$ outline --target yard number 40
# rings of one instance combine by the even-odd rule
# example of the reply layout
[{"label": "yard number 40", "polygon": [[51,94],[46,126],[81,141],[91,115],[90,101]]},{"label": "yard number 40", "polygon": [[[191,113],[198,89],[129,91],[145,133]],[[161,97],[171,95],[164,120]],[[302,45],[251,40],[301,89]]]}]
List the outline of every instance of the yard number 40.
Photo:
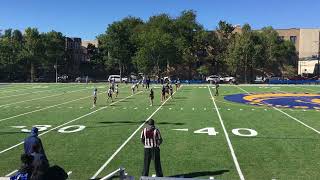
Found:
[{"label": "yard number 40", "polygon": [[[245,137],[252,137],[257,136],[258,133],[255,130],[247,128],[235,128],[237,129],[233,129],[232,132],[235,135]],[[208,128],[204,128],[194,131],[194,133],[199,134],[208,134],[210,136],[216,136],[218,133],[215,129],[214,127],[206,127]]]}]

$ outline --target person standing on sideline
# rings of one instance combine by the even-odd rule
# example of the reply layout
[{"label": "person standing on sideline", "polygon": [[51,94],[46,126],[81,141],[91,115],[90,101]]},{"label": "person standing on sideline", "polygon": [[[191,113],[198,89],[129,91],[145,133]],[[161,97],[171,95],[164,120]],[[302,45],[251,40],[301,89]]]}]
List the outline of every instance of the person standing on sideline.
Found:
[{"label": "person standing on sideline", "polygon": [[150,99],[150,106],[153,106],[154,94],[153,89],[151,88],[149,97]]},{"label": "person standing on sideline", "polygon": [[160,132],[155,126],[154,120],[150,119],[147,123],[147,126],[142,130],[141,135],[141,142],[143,143],[144,147],[144,165],[143,169],[142,176],[148,176],[149,174],[149,168],[151,160],[152,158],[154,161],[154,165],[157,177],[163,177],[162,169],[161,165],[160,156],[160,146],[163,140],[162,139]]},{"label": "person standing on sideline", "polygon": [[92,108],[96,107],[97,97],[97,88],[95,88],[93,94],[93,107]]},{"label": "person standing on sideline", "polygon": [[34,146],[38,146],[39,148],[39,153],[43,155],[45,159],[47,159],[43,146],[41,140],[38,136],[38,128],[34,127],[33,127],[30,134],[24,141],[24,153],[30,155],[33,153],[33,148]]},{"label": "person standing on sideline", "polygon": [[215,96],[219,96],[219,85],[216,81],[215,86]]}]

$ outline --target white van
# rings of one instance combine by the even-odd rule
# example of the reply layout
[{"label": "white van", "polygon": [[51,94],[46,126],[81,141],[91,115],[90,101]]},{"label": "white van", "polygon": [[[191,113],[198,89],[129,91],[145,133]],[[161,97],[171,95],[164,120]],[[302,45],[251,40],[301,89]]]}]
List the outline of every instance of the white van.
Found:
[{"label": "white van", "polygon": [[[121,82],[120,77],[120,75],[110,75],[108,78],[108,82],[113,81],[117,83]],[[124,77],[122,77],[122,82],[126,82],[128,79]]]}]

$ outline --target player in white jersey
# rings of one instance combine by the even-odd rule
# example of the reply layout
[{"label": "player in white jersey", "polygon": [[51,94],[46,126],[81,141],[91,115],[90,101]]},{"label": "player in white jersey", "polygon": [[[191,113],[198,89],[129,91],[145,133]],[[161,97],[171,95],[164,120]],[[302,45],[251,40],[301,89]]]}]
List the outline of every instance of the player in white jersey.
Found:
[{"label": "player in white jersey", "polygon": [[96,107],[97,97],[97,88],[95,88],[93,94],[93,108]]},{"label": "player in white jersey", "polygon": [[107,100],[108,102],[110,98],[112,103],[113,101],[112,94],[113,92],[111,87],[110,87],[107,92],[107,96],[108,96]]}]

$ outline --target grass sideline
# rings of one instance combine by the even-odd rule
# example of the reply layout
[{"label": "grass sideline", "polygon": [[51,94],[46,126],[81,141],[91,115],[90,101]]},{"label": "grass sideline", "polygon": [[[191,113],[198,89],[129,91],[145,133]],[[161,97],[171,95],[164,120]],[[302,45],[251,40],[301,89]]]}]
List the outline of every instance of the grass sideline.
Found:
[{"label": "grass sideline", "polygon": [[[224,100],[225,95],[242,93],[277,92],[304,92],[315,93],[319,92],[319,86],[283,85],[221,85],[220,90],[220,96],[215,97],[216,108],[213,103],[208,88],[214,88],[210,85],[185,85],[169,100],[161,106],[159,85],[155,85],[155,106],[149,107],[148,93],[140,87],[141,93],[131,96],[130,85],[120,85],[120,96],[116,99],[117,103],[106,102],[106,92],[107,84],[97,84],[14,84],[0,85],[0,119],[15,117],[4,121],[0,122],[0,151],[8,148],[21,142],[27,135],[21,129],[29,129],[34,125],[45,125],[45,135],[41,137],[50,163],[62,166],[67,172],[72,171],[70,179],[89,179],[140,125],[152,114],[164,138],[164,142],[161,148],[161,157],[163,169],[165,176],[177,176],[205,178],[212,177],[223,180],[240,179],[239,175],[227,142],[225,134],[217,113],[219,111],[240,167],[245,179],[320,179],[319,164],[320,155],[319,134],[275,109],[268,107],[260,107],[234,103]],[[101,172],[101,177],[122,166],[128,173],[138,178],[142,170],[143,152],[143,147],[139,141],[139,131],[127,143]],[[22,146],[18,146],[0,154],[0,176],[6,175],[19,167],[19,158],[22,151]],[[319,112],[315,110],[305,110],[279,109],[316,130],[320,130]],[[257,136],[251,137],[238,136],[234,134],[233,129],[248,128],[258,132]],[[91,109],[92,103],[91,95],[94,87],[98,87],[98,103],[96,109]],[[150,175],[155,174],[152,165]],[[14,117],[32,111],[36,112]],[[207,130],[211,132],[216,135],[209,135]],[[60,133],[65,132],[77,131],[72,133]],[[36,111],[43,108],[48,108],[40,111]],[[95,113],[98,108],[103,108]],[[241,133],[248,133],[240,130]]]}]

